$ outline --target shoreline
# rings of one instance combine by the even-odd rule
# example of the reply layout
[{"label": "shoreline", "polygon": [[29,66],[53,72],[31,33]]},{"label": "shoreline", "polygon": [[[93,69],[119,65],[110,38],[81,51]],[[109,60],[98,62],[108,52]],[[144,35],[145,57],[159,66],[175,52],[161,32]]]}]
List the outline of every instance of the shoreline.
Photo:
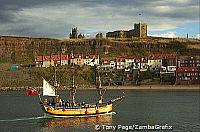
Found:
[{"label": "shoreline", "polygon": [[[106,88],[108,90],[183,90],[196,91],[200,91],[200,85],[141,85],[139,86],[103,86],[103,88]],[[31,88],[38,89],[36,90],[40,90],[43,88],[41,87],[0,87],[0,91],[25,91]],[[96,90],[95,86],[87,86],[89,87],[77,88],[77,90]],[[60,89],[57,91],[68,90],[68,89],[69,88],[65,87]]]},{"label": "shoreline", "polygon": [[187,85],[189,86],[185,85],[142,85],[140,86],[118,86],[118,88],[114,88],[113,86],[109,86],[109,89],[119,89],[128,90],[132,89],[137,90],[200,90],[200,86],[198,85]]}]

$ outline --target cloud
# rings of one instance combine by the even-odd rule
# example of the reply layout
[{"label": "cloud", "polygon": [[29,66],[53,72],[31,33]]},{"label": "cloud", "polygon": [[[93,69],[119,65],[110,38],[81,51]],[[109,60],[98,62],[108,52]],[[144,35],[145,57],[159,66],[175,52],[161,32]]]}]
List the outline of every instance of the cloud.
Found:
[{"label": "cloud", "polygon": [[200,39],[200,34],[197,34],[196,37],[198,39]]},{"label": "cloud", "polygon": [[25,35],[38,36],[61,37],[67,37],[72,27],[77,26],[83,34],[94,34],[98,32],[104,32],[115,30],[128,30],[132,28],[134,23],[136,23],[140,20],[148,23],[148,29],[152,31],[160,31],[172,29],[176,28],[178,24],[179,25],[192,22],[195,22],[199,20],[197,16],[199,16],[198,11],[199,7],[198,4],[198,0],[101,0],[60,0],[58,1],[52,0],[0,0],[0,34],[8,34]]},{"label": "cloud", "polygon": [[167,33],[157,34],[149,34],[149,36],[159,37],[172,38],[176,38],[176,33],[172,32],[165,32]]}]

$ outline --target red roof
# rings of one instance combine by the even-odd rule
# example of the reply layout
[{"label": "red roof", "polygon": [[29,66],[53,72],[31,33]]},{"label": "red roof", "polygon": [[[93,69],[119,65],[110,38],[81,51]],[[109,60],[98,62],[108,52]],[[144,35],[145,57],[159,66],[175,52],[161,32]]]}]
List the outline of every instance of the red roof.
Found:
[{"label": "red roof", "polygon": [[162,59],[175,59],[176,58],[176,54],[152,54],[154,55],[150,55],[149,58],[150,59],[155,59],[153,60]]},{"label": "red roof", "polygon": [[175,71],[178,73],[191,72],[198,72],[197,68],[195,67],[180,67]]},{"label": "red roof", "polygon": [[35,56],[35,62],[42,62],[42,56]]},{"label": "red roof", "polygon": [[[55,61],[59,61],[60,59],[60,55],[53,55],[51,56],[43,56],[43,61],[50,61],[52,59]],[[35,56],[35,62],[42,62],[42,56]],[[61,60],[68,60],[68,55],[61,55]]]},{"label": "red roof", "polygon": [[51,56],[43,56],[43,61],[50,61],[51,60]]},{"label": "red roof", "polygon": [[68,55],[61,55],[61,59],[64,60],[68,60]]},{"label": "red roof", "polygon": [[59,61],[60,59],[60,55],[52,55],[52,59],[55,61]]},{"label": "red roof", "polygon": [[105,64],[109,64],[111,62],[107,60],[103,60],[102,63]]},{"label": "red roof", "polygon": [[97,59],[98,55],[94,54],[89,56],[91,57],[89,58],[96,59]]}]

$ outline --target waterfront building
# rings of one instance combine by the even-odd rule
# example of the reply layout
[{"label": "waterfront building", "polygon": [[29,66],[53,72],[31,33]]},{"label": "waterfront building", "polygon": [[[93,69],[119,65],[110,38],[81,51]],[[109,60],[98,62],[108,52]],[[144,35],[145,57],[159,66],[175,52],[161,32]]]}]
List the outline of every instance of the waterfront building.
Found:
[{"label": "waterfront building", "polygon": [[135,60],[135,58],[134,58],[128,57],[130,58],[125,58],[125,66],[128,71],[129,68],[129,70],[133,67]]},{"label": "waterfront building", "polygon": [[42,67],[43,63],[43,56],[35,56],[35,61],[36,67]]},{"label": "waterfront building", "polygon": [[59,55],[53,55],[51,56],[51,60],[52,60],[54,65],[56,66],[61,65],[61,56]]},{"label": "waterfront building", "polygon": [[177,67],[176,74],[176,84],[200,84],[199,72],[197,68],[195,67],[179,67],[178,69]]},{"label": "waterfront building", "polygon": [[110,60],[103,60],[101,61],[100,70],[112,70],[116,69],[116,62],[112,60],[108,61]]},{"label": "waterfront building", "polygon": [[133,63],[133,67],[131,68],[135,69],[133,70],[140,69],[141,65],[140,60],[140,58],[135,58],[135,62]]},{"label": "waterfront building", "polygon": [[84,57],[82,53],[78,53],[76,54],[72,54],[74,55],[70,56],[70,64],[71,64],[74,65],[72,64],[82,66],[84,65]]},{"label": "waterfront building", "polygon": [[69,60],[68,55],[61,55],[61,65],[68,65]]},{"label": "waterfront building", "polygon": [[162,54],[158,55],[162,58],[162,64],[160,73],[162,74],[169,73],[173,73],[174,74],[176,70],[177,64],[177,58],[176,54]]},{"label": "waterfront building", "polygon": [[51,56],[43,56],[43,60],[42,67],[46,67],[47,69],[47,67],[54,66],[54,62],[52,61]]},{"label": "waterfront building", "polygon": [[148,61],[148,57],[142,57],[140,60],[140,71],[144,71],[143,72],[148,70],[149,68]]},{"label": "waterfront building", "polygon": [[68,55],[53,55],[49,56],[35,56],[35,61],[36,67],[47,67],[54,66],[63,65],[67,65],[68,63]]},{"label": "waterfront building", "polygon": [[176,54],[152,54],[154,55],[150,55],[148,58],[148,63],[150,70],[158,70],[163,69],[163,73],[164,71],[169,72],[175,72],[176,68],[177,59]]},{"label": "waterfront building", "polygon": [[195,67],[200,68],[200,56],[180,56],[178,59],[178,67]]},{"label": "waterfront building", "polygon": [[110,68],[115,69],[116,67],[116,65],[115,61],[111,60],[110,63]]},{"label": "waterfront building", "polygon": [[102,59],[101,64],[100,66],[101,70],[106,70],[111,68],[110,61],[108,60],[103,60]]},{"label": "waterfront building", "polygon": [[62,65],[67,65],[68,63],[68,55],[53,55],[51,56],[52,58],[51,59],[54,63],[55,66]]},{"label": "waterfront building", "polygon": [[121,57],[120,58],[116,58],[116,68],[117,70],[124,69],[125,69],[125,65],[126,67],[125,62],[125,58]]},{"label": "waterfront building", "polygon": [[150,70],[159,70],[161,68],[162,60],[163,59],[153,57],[149,57],[148,60],[148,65]]},{"label": "waterfront building", "polygon": [[94,66],[95,65],[99,65],[99,55],[94,55],[96,54],[92,55],[88,55],[84,56],[84,65]]}]

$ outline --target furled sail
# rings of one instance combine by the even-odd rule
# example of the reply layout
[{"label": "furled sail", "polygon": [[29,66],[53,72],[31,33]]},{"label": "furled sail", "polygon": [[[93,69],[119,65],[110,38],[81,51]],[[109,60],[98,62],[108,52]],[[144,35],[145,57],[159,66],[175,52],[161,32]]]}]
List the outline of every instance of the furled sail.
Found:
[{"label": "furled sail", "polygon": [[48,83],[44,78],[43,81],[43,96],[56,96],[55,93],[55,88]]}]

